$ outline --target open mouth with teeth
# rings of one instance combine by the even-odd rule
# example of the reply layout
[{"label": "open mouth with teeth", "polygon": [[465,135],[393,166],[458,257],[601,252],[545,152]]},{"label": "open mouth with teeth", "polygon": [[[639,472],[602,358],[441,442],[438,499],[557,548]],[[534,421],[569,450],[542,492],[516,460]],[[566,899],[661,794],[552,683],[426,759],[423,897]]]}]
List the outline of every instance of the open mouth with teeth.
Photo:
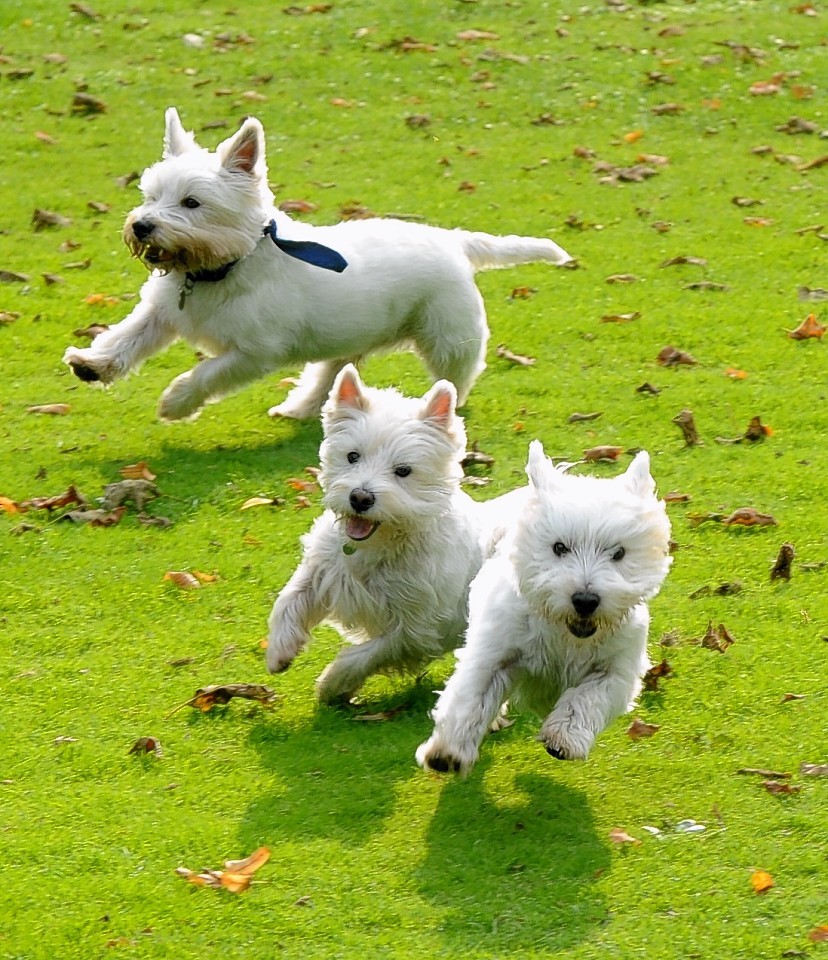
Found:
[{"label": "open mouth with teeth", "polygon": [[567,621],[567,629],[575,636],[582,639],[592,636],[597,631],[597,624],[594,620],[587,618],[574,618]]},{"label": "open mouth with teeth", "polygon": [[145,245],[138,253],[139,258],[152,265],[160,265],[167,264],[175,260],[175,253],[153,245]]},{"label": "open mouth with teeth", "polygon": [[370,538],[376,531],[380,524],[380,521],[375,521],[363,516],[355,515],[345,517],[345,531],[347,535],[351,540],[361,542]]}]

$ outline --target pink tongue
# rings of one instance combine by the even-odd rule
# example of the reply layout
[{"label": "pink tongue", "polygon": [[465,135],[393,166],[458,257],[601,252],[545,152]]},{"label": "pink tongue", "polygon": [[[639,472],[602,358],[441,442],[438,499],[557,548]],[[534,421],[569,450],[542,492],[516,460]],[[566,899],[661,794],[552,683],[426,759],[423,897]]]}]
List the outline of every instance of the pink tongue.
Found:
[{"label": "pink tongue", "polygon": [[376,528],[377,524],[365,517],[351,516],[346,520],[346,533],[352,540],[361,541],[369,538]]}]

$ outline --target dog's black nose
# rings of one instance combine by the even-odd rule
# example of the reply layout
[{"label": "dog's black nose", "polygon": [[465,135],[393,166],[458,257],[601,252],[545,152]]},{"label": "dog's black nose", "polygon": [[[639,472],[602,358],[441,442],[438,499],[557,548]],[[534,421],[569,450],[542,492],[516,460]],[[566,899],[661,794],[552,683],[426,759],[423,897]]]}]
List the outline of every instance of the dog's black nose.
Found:
[{"label": "dog's black nose", "polygon": [[137,220],[132,225],[132,230],[137,240],[142,241],[146,239],[152,233],[155,228],[154,224],[146,220]]},{"label": "dog's black nose", "polygon": [[591,616],[599,606],[601,599],[599,595],[593,592],[585,591],[577,591],[571,595],[571,601],[578,615],[583,618]]},{"label": "dog's black nose", "polygon": [[351,506],[356,513],[361,513],[365,512],[371,508],[375,502],[375,496],[369,491],[362,488],[356,488],[350,492],[349,502]]}]

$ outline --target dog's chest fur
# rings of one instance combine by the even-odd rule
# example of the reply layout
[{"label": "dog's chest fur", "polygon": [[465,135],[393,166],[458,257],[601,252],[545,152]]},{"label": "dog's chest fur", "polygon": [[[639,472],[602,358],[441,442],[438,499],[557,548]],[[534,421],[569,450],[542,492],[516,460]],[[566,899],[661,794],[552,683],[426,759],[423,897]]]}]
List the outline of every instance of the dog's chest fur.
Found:
[{"label": "dog's chest fur", "polygon": [[350,640],[360,642],[372,636],[398,637],[404,646],[409,639],[418,646],[420,655],[436,656],[458,643],[466,622],[466,599],[468,584],[479,568],[481,557],[480,547],[466,517],[449,515],[425,531],[416,531],[387,549],[368,542],[349,554],[344,553],[342,547],[346,539],[337,527],[334,515],[328,511],[317,522],[306,541],[307,557],[319,557],[314,566],[315,586],[329,611],[328,619],[340,625]]}]

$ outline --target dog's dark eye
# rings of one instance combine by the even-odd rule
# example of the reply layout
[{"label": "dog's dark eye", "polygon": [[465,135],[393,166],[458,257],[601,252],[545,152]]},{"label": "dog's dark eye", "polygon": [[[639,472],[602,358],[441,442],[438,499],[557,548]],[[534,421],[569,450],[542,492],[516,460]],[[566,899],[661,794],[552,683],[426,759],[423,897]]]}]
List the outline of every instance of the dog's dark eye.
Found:
[{"label": "dog's dark eye", "polygon": [[348,462],[352,464],[358,462],[360,459],[360,455],[357,451],[352,451],[347,454],[347,458]]},{"label": "dog's dark eye", "polygon": [[616,562],[620,561],[624,558],[625,554],[625,549],[623,546],[617,548],[612,555],[612,560]]},{"label": "dog's dark eye", "polygon": [[569,553],[570,551],[568,547],[562,542],[558,541],[553,544],[553,552],[556,556],[561,557]]},{"label": "dog's dark eye", "polygon": [[181,201],[181,205],[187,208],[192,209],[198,208],[201,205],[199,201],[193,197],[188,196]]},{"label": "dog's dark eye", "polygon": [[400,465],[395,468],[394,472],[397,477],[402,478],[409,476],[412,472],[412,468],[408,465]]}]

